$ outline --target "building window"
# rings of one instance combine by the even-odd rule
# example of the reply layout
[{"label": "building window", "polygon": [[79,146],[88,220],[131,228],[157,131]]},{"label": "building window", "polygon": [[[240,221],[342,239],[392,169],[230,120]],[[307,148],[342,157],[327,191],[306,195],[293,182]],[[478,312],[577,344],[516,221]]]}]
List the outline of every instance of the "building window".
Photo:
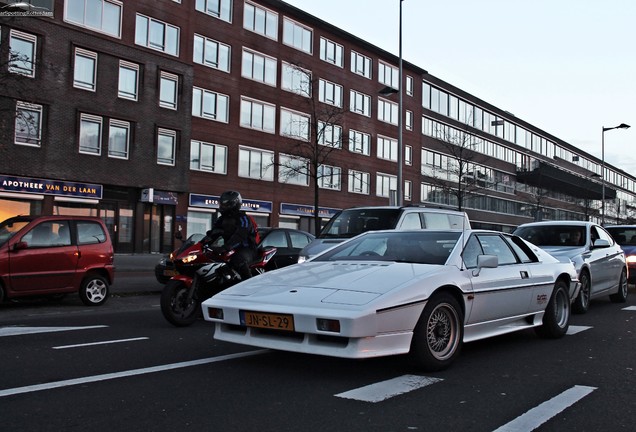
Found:
[{"label": "building window", "polygon": [[321,79],[319,81],[319,98],[320,102],[326,103],[338,107],[342,107],[342,93],[343,89],[341,85],[340,85]]},{"label": "building window", "polygon": [[331,124],[320,121],[318,124],[319,130],[318,142],[319,144],[335,148],[342,148],[342,127],[338,125]]},{"label": "building window", "polygon": [[311,72],[302,68],[286,63],[282,63],[282,81],[281,88],[306,97],[311,97]]},{"label": "building window", "polygon": [[130,125],[130,123],[117,120],[110,120],[109,125],[108,157],[128,159],[129,155]]},{"label": "building window", "polygon": [[282,154],[279,157],[279,178],[278,180],[280,183],[291,184],[306,186],[309,184],[309,163],[307,159],[301,157]]},{"label": "building window", "polygon": [[194,39],[193,61],[196,63],[226,72],[230,72],[230,54],[231,50],[230,46],[195,34]]},{"label": "building window", "polygon": [[390,191],[397,191],[397,177],[392,175],[378,173],[376,177],[376,195],[380,197],[390,197]]},{"label": "building window", "polygon": [[244,28],[270,38],[278,41],[278,14],[259,5],[249,2],[245,2],[244,7],[244,20],[243,24]]},{"label": "building window", "polygon": [[30,77],[35,77],[36,52],[37,36],[17,31],[12,29],[10,32],[9,41],[9,57],[8,68],[9,72],[24,75]]},{"label": "building window", "polygon": [[101,155],[101,143],[102,117],[94,116],[87,114],[80,114],[80,121],[79,146],[79,152],[83,154]]},{"label": "building window", "polygon": [[68,22],[119,38],[121,35],[121,20],[123,3],[119,1],[105,0],[65,0],[64,20]]},{"label": "building window", "polygon": [[377,157],[381,159],[389,160],[393,161],[397,161],[397,140],[392,139],[380,136],[378,136],[377,143]]},{"label": "building window", "polygon": [[407,75],[406,77],[406,81],[405,90],[407,95],[409,96],[413,96],[414,92],[414,81],[412,77]]},{"label": "building window", "polygon": [[389,101],[381,98],[378,98],[378,120],[395,125],[399,124],[398,123],[398,104]]},{"label": "building window", "polygon": [[320,41],[320,59],[327,62],[331,63],[339,67],[343,67],[344,54],[344,50],[343,46],[329,40],[321,36]]},{"label": "building window", "polygon": [[75,49],[74,66],[74,77],[73,86],[77,88],[88,90],[95,91],[96,85],[97,55],[96,53],[78,48]]},{"label": "building window", "polygon": [[327,165],[320,165],[318,168],[318,184],[320,188],[324,189],[337,190],[341,190],[341,168]]},{"label": "building window", "polygon": [[239,150],[239,176],[244,177],[262,180],[273,181],[274,152],[266,151],[252,148],[242,147]]},{"label": "building window", "polygon": [[160,76],[160,89],[159,106],[165,108],[175,110],[177,109],[178,91],[178,76],[176,75],[161,71]]},{"label": "building window", "polygon": [[284,18],[283,27],[283,42],[284,44],[312,55],[312,30],[302,25],[287,18]]},{"label": "building window", "polygon": [[119,60],[119,67],[118,97],[136,101],[138,98],[138,87],[139,65]]},{"label": "building window", "polygon": [[407,130],[413,130],[413,123],[414,119],[413,112],[409,110],[408,109],[405,113],[405,126]]},{"label": "building window", "polygon": [[399,89],[399,72],[398,68],[394,67],[382,62],[379,62],[378,67],[378,81],[382,84],[389,86],[396,89]]},{"label": "building window", "polygon": [[221,122],[227,123],[229,115],[229,96],[195,87],[193,89],[193,98],[192,115],[198,117],[214,120]]},{"label": "building window", "polygon": [[368,57],[358,53],[354,51],[351,51],[351,72],[352,72],[365,77],[371,80],[371,59]]},{"label": "building window", "polygon": [[348,191],[352,193],[356,193],[368,195],[370,188],[370,174],[365,172],[357,171],[353,170],[349,170],[348,179]]},{"label": "building window", "polygon": [[255,100],[243,98],[241,102],[240,125],[247,128],[259,130],[270,133],[275,133],[275,114],[276,110],[274,105],[269,104]]},{"label": "building window", "polygon": [[41,147],[41,139],[42,117],[43,108],[41,105],[31,104],[23,102],[17,102],[16,107],[15,130],[14,143],[19,144]]},{"label": "building window", "polygon": [[370,134],[365,133],[354,130],[350,130],[349,135],[349,149],[351,152],[358,153],[368,156],[370,155]]},{"label": "building window", "polygon": [[406,165],[411,166],[412,164],[412,146],[408,145],[405,145],[404,150],[404,162]]},{"label": "building window", "polygon": [[196,0],[195,7],[196,10],[202,12],[220,19],[227,22],[231,22],[232,14],[232,0]]},{"label": "building window", "polygon": [[174,56],[178,56],[179,50],[179,38],[180,28],[175,26],[137,13],[136,22],[135,44],[160,51]]},{"label": "building window", "polygon": [[371,116],[371,111],[370,107],[371,101],[371,97],[365,94],[358,92],[354,90],[350,90],[350,110],[355,113],[369,117]]},{"label": "building window", "polygon": [[277,59],[243,48],[242,65],[242,76],[249,79],[273,86],[276,86],[277,76],[276,78]]},{"label": "building window", "polygon": [[191,142],[190,161],[190,169],[193,170],[209,172],[219,174],[227,174],[227,147],[225,146],[192,140]]},{"label": "building window", "polygon": [[280,135],[299,140],[305,141],[309,141],[310,125],[310,119],[308,115],[286,109],[281,108]]},{"label": "building window", "polygon": [[412,199],[412,182],[407,180],[405,181],[404,182],[404,201],[411,201]]},{"label": "building window", "polygon": [[176,131],[172,130],[159,128],[157,138],[157,163],[163,165],[169,165],[174,166],[176,157]]}]

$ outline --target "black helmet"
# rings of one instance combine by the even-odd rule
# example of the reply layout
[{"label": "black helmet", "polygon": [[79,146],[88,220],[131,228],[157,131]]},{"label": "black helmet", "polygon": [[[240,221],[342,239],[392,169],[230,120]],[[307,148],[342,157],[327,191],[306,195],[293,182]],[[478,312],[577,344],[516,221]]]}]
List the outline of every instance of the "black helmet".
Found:
[{"label": "black helmet", "polygon": [[221,194],[219,201],[219,209],[222,215],[223,214],[233,211],[240,211],[242,204],[242,198],[239,192],[233,191],[226,191]]}]

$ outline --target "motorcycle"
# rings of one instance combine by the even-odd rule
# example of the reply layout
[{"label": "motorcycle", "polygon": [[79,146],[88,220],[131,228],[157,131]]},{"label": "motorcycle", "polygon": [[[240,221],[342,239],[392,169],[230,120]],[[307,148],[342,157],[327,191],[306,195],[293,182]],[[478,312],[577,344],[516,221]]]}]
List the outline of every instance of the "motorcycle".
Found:
[{"label": "motorcycle", "polygon": [[[235,251],[204,245],[201,251],[193,254],[197,258],[191,258],[193,262],[202,262],[208,259],[208,263],[201,266],[192,274],[181,273],[171,278],[162,291],[160,304],[162,312],[167,321],[176,326],[181,327],[190,325],[202,316],[201,303],[215,294],[241,281],[241,277],[228,262]],[[267,246],[257,248],[257,260],[250,265],[253,277],[263,273],[267,264],[277,251],[275,247]]]}]

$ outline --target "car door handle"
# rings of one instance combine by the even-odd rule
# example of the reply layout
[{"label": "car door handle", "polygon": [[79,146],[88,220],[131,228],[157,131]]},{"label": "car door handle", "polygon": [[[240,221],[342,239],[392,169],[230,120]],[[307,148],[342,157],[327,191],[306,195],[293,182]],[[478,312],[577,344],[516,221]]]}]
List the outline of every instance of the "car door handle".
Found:
[{"label": "car door handle", "polygon": [[529,275],[527,271],[520,271],[521,278],[524,279],[528,279],[529,277]]}]

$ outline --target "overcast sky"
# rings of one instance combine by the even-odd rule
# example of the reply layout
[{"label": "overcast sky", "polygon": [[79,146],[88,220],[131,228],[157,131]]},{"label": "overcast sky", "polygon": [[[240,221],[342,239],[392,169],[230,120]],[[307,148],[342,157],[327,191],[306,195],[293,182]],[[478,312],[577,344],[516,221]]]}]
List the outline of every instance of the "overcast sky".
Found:
[{"label": "overcast sky", "polygon": [[[612,127],[624,123],[631,125],[631,129],[619,129],[605,132],[605,161],[631,174],[636,173],[636,0],[404,0],[402,4],[403,58],[445,81],[501,109],[505,110],[543,130],[601,159],[602,127]],[[385,50],[397,55],[399,44],[399,0],[284,0],[289,3]]]}]

